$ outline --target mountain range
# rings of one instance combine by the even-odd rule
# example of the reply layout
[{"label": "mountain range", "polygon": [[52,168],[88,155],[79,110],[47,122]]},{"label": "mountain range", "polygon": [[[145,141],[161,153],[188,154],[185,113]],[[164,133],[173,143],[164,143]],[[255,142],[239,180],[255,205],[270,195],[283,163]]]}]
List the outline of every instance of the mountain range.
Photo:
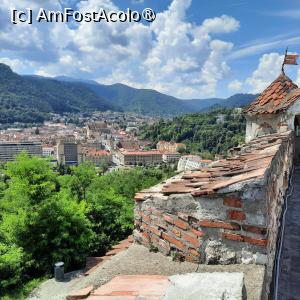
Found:
[{"label": "mountain range", "polygon": [[22,122],[27,123],[40,122],[44,120],[50,112],[54,113],[104,111],[108,110],[130,112],[159,116],[171,116],[208,110],[214,107],[240,107],[248,104],[258,95],[246,94],[237,94],[225,99],[218,98],[183,100],[149,89],[138,89],[122,84],[105,85],[89,80],[83,80],[62,76],[52,78],[30,75],[21,76],[13,72],[9,66],[0,63],[0,123]]}]

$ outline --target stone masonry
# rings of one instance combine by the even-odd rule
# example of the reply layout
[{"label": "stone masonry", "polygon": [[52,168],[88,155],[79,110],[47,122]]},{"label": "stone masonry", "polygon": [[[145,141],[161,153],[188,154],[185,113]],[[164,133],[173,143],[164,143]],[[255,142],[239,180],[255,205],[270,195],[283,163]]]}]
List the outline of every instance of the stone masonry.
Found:
[{"label": "stone masonry", "polygon": [[178,260],[184,260],[196,263],[209,264],[253,263],[266,265],[266,289],[264,293],[268,294],[272,275],[280,216],[292,164],[293,150],[293,133],[287,132],[262,136],[239,148],[233,149],[229,158],[216,162],[210,167],[192,171],[176,176],[161,184],[137,194],[135,198],[135,228],[134,235],[135,241],[148,247],[154,251],[159,251]]}]

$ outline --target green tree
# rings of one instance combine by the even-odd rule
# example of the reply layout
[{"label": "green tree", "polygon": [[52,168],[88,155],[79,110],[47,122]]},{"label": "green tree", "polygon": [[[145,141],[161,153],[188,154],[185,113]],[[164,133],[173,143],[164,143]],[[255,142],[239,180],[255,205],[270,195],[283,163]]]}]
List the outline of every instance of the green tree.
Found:
[{"label": "green tree", "polygon": [[[90,222],[86,216],[86,205],[84,201],[78,201],[76,197],[74,198],[68,189],[59,190],[59,185],[57,181],[57,174],[53,171],[49,161],[37,157],[29,158],[27,154],[23,153],[13,162],[8,163],[6,173],[10,177],[8,188],[4,191],[0,206],[1,219],[0,228],[0,239],[3,264],[7,267],[0,273],[0,281],[5,279],[6,285],[17,283],[19,279],[19,272],[12,272],[12,277],[7,279],[8,270],[15,267],[23,271],[22,275],[24,280],[40,275],[51,272],[55,260],[62,260],[66,263],[66,267],[75,266],[83,262],[85,256],[94,238]],[[22,263],[18,262],[22,259]]]},{"label": "green tree", "polygon": [[71,170],[70,185],[72,192],[76,195],[77,195],[78,199],[85,199],[86,197],[86,191],[89,186],[93,180],[97,175],[95,169],[95,165],[90,162],[85,162],[76,167],[73,167]]}]

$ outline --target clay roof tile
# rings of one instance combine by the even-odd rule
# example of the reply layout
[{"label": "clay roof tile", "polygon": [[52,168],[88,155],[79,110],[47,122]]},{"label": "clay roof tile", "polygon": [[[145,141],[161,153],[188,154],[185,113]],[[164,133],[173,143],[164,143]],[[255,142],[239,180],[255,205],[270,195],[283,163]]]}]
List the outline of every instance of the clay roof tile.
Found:
[{"label": "clay roof tile", "polygon": [[[275,80],[252,102],[248,108],[243,111],[250,115],[270,113],[270,114],[279,112],[288,108],[300,97],[300,93],[297,85],[288,77],[282,72],[279,77]],[[297,91],[296,97],[294,91]]]}]

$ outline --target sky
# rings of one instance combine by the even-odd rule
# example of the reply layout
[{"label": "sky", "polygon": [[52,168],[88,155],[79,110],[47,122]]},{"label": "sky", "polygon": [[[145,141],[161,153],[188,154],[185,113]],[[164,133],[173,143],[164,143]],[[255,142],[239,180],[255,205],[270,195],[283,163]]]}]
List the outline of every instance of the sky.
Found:
[{"label": "sky", "polygon": [[[91,79],[103,84],[123,83],[137,88],[150,88],[183,99],[219,97],[224,98],[236,93],[259,93],[279,75],[284,53],[288,46],[290,53],[300,53],[300,0],[225,0],[68,0],[0,0],[0,62],[7,64],[18,74],[33,74],[52,77],[61,75],[84,79]],[[58,11],[68,7],[81,11],[97,11],[101,8],[111,11],[125,10],[129,8],[140,12],[146,7],[152,8],[156,13],[155,22],[125,23],[54,23],[12,24],[10,20],[11,9],[22,9],[29,8],[37,12],[39,8]],[[300,68],[296,66],[285,66],[286,74],[300,85]]]}]

